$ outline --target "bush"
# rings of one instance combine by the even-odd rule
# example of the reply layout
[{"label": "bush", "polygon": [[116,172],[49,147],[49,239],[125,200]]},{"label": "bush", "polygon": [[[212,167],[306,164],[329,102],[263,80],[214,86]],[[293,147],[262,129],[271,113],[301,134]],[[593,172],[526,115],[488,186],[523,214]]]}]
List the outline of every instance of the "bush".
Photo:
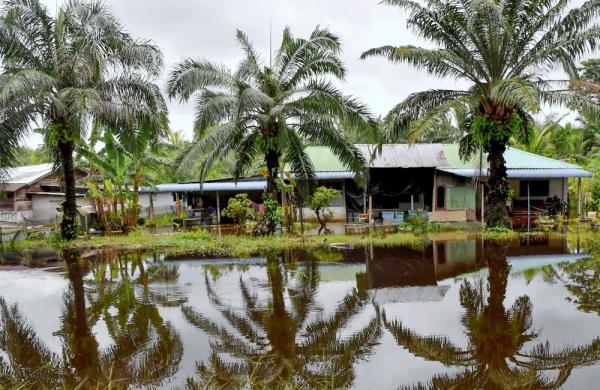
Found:
[{"label": "bush", "polygon": [[318,232],[320,235],[323,231],[326,235],[329,231],[326,225],[333,218],[333,214],[329,209],[333,200],[342,193],[338,190],[322,186],[317,188],[313,194],[309,198],[307,202],[308,207],[315,212],[318,221],[320,225]]},{"label": "bush", "polygon": [[142,226],[144,226],[146,222],[145,218],[143,217],[138,217],[137,220],[137,225]]},{"label": "bush", "polygon": [[238,194],[234,197],[229,199],[227,208],[224,209],[222,213],[223,216],[233,219],[236,224],[241,227],[245,226],[246,222],[255,218],[255,212],[252,201],[248,199],[248,195],[244,193]]}]

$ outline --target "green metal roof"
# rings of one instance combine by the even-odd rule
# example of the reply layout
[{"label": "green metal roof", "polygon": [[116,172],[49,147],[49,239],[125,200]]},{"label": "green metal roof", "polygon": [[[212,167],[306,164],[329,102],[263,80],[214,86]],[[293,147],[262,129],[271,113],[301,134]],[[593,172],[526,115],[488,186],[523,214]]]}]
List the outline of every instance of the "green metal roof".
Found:
[{"label": "green metal roof", "polygon": [[[575,165],[558,160],[525,151],[512,147],[508,147],[504,154],[507,169],[570,169],[581,168]],[[466,161],[461,160],[459,154],[459,144],[442,144],[443,150],[449,165],[444,168],[478,168],[480,160],[479,154]],[[488,168],[487,157],[484,153],[482,157],[482,168]]]},{"label": "green metal roof", "polygon": [[[414,144],[408,150],[412,156],[419,154],[425,158],[424,154],[431,153],[436,155],[428,159],[417,159],[410,156],[397,156],[393,159],[387,158],[389,167],[402,163],[403,159],[410,160],[411,167],[417,167],[419,160],[423,163],[423,167],[431,167],[432,161],[436,162],[435,167],[442,168],[462,169],[469,168],[474,169],[480,166],[480,156],[476,155],[467,161],[463,161],[460,157],[458,144]],[[512,147],[508,147],[504,155],[506,160],[507,169],[579,169],[580,167],[569,163],[528,152]],[[327,146],[311,146],[306,148],[306,152],[313,163],[316,172],[337,172],[348,171],[348,169]],[[390,147],[388,153],[394,154],[394,150],[401,151],[407,148],[399,148],[406,145],[385,145]],[[483,170],[488,168],[487,157],[484,153],[481,160]],[[366,149],[358,145],[360,150]],[[385,154],[377,158],[385,158]]]},{"label": "green metal roof", "polygon": [[329,147],[321,146],[310,146],[305,149],[306,153],[311,160],[314,166],[316,172],[341,172],[348,171],[348,169],[338,158],[332,151]]}]

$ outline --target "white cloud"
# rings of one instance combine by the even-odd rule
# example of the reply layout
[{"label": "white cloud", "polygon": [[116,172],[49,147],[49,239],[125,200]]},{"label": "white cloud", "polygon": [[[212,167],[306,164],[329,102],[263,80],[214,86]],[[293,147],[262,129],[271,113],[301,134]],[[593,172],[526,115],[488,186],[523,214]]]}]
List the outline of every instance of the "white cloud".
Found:
[{"label": "white cloud", "polygon": [[[269,43],[269,24],[272,26],[273,47],[277,44],[283,27],[289,26],[295,35],[306,36],[317,24],[328,27],[341,38],[343,46],[342,58],[347,67],[347,77],[343,87],[346,92],[357,97],[377,115],[383,115],[411,92],[438,87],[453,88],[465,86],[457,81],[436,79],[409,66],[398,66],[381,59],[359,60],[360,54],[369,48],[387,44],[428,44],[418,40],[413,32],[405,28],[406,14],[398,8],[378,4],[378,0],[225,0],[214,1],[204,0],[106,0],[116,15],[135,37],[152,39],[164,51],[166,67],[162,80],[163,85],[169,71],[176,62],[186,57],[202,57],[234,67],[241,58],[242,54],[235,40],[235,29],[239,28],[247,33],[264,59],[268,61]],[[191,134],[193,111],[192,105],[170,102],[170,120],[172,129],[185,129],[187,136]],[[43,0],[52,11],[62,1],[52,0]]]}]

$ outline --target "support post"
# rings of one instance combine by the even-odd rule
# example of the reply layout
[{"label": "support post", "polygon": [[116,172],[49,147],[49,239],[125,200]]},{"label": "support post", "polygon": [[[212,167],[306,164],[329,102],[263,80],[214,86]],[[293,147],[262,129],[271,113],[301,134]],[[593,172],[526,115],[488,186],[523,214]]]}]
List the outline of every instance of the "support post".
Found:
[{"label": "support post", "polygon": [[531,222],[531,212],[530,193],[530,182],[528,179],[527,184],[527,229],[528,233],[530,232]]},{"label": "support post", "polygon": [[437,180],[436,175],[437,177],[437,171],[434,167],[433,187],[432,196],[432,206],[431,211],[434,212],[435,212],[436,208],[436,191],[437,183],[436,185]]},{"label": "support post", "polygon": [[371,225],[373,224],[372,211],[372,195],[369,195],[368,200],[369,205],[368,210],[368,217],[369,225]]},{"label": "support post", "polygon": [[411,210],[414,210],[414,194],[411,194]]},{"label": "support post", "polygon": [[577,187],[577,194],[578,198],[577,203],[577,215],[578,219],[581,219],[581,178],[578,178]]},{"label": "support post", "polygon": [[481,201],[480,199],[481,207],[481,223],[484,224],[485,222],[484,215],[485,217],[485,187],[483,182],[480,182],[481,188]]},{"label": "support post", "polygon": [[220,226],[221,222],[221,218],[220,205],[220,195],[218,191],[216,191],[216,196],[217,214],[217,222]]}]

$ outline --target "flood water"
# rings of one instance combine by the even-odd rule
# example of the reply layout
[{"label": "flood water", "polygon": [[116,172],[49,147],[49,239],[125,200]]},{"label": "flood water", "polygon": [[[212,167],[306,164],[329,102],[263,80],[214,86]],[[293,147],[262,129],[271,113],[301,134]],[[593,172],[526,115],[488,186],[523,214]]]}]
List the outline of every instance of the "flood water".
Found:
[{"label": "flood water", "polygon": [[261,258],[208,260],[112,251],[56,254],[49,250],[31,253],[3,252],[0,262],[0,387],[31,386],[52,388],[94,387],[233,388],[248,386],[278,388],[284,383],[303,388],[395,389],[401,387],[449,388],[596,388],[600,378],[600,256],[588,254],[560,239],[541,239],[499,245],[470,240],[434,242],[424,250],[405,248],[349,248],[300,252],[274,253]]}]

